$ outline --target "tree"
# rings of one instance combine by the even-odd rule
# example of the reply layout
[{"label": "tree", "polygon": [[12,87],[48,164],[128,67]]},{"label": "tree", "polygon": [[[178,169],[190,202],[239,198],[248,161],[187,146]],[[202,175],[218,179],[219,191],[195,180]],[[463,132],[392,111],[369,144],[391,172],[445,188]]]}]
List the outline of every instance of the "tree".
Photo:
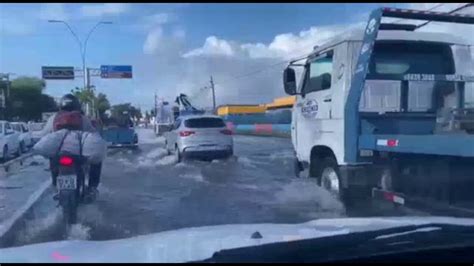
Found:
[{"label": "tree", "polygon": [[112,116],[117,117],[121,116],[125,112],[127,112],[133,120],[134,119],[139,119],[142,117],[141,110],[131,105],[131,103],[123,103],[125,104],[121,104],[113,105],[111,109]]},{"label": "tree", "polygon": [[10,97],[7,104],[10,111],[9,114],[9,119],[30,120],[36,120],[41,119],[42,113],[43,112],[55,111],[57,107],[53,98],[47,95],[42,93],[46,85],[44,80],[36,77],[22,76],[12,80],[11,85]]},{"label": "tree", "polygon": [[110,102],[108,100],[106,95],[102,93],[99,93],[96,99],[95,103],[96,103],[95,105],[98,111],[99,117],[103,120],[106,116],[105,112],[111,108]]},{"label": "tree", "polygon": [[142,118],[142,114],[141,109],[137,108],[133,106],[130,106],[130,111],[131,115],[134,119],[138,119],[137,120]]},{"label": "tree", "polygon": [[56,112],[58,111],[58,107],[56,102],[54,98],[49,95],[45,94],[42,94],[40,99],[42,108],[42,112]]},{"label": "tree", "polygon": [[78,87],[77,87],[73,90],[71,90],[71,93],[77,97],[81,103],[85,105],[87,103],[92,103],[92,102],[95,98],[94,92],[91,90],[85,90]]},{"label": "tree", "polygon": [[111,107],[110,103],[108,100],[107,95],[100,93],[96,96],[94,90],[84,90],[78,87],[77,87],[73,90],[71,90],[71,93],[77,97],[81,103],[84,107],[88,102],[89,104],[93,103],[94,109],[97,110],[97,114],[101,120],[107,119],[106,118],[106,111],[110,109]]}]

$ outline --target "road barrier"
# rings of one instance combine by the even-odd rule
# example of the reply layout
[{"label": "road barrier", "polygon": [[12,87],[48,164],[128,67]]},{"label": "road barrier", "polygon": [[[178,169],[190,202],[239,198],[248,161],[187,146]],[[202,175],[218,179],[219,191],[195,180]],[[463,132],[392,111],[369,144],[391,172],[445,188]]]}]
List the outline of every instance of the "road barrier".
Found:
[{"label": "road barrier", "polygon": [[9,245],[13,240],[15,236],[15,232],[17,232],[19,227],[24,226],[24,220],[39,203],[48,193],[52,191],[51,185],[51,181],[48,179],[40,185],[36,191],[29,197],[25,204],[18,209],[8,220],[2,222],[0,226],[0,248],[3,248]]},{"label": "road barrier", "polygon": [[227,122],[227,127],[232,130],[233,134],[252,135],[269,136],[284,137],[288,138],[291,137],[291,124],[250,124],[236,125],[231,122]]},{"label": "road barrier", "polygon": [[10,171],[17,165],[22,166],[24,161],[28,158],[33,156],[33,153],[29,152],[11,160],[4,163],[0,164],[0,177],[5,175]]}]

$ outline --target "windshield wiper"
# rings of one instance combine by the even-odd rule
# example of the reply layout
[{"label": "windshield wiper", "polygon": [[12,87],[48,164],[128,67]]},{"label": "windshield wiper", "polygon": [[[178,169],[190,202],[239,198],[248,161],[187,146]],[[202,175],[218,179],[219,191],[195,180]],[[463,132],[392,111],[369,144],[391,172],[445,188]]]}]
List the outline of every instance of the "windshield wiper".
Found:
[{"label": "windshield wiper", "polygon": [[[474,226],[443,224],[430,223],[430,224],[404,226],[373,231],[357,232],[341,235],[301,240],[289,242],[282,242],[218,251],[212,257],[200,262],[326,262],[347,261],[372,257],[377,255],[398,254],[402,252],[412,252],[424,249],[433,250],[440,247],[467,247],[474,250]],[[470,251],[466,253],[468,258],[458,255],[454,259],[473,262],[474,253]],[[400,259],[408,259],[407,256]]]}]

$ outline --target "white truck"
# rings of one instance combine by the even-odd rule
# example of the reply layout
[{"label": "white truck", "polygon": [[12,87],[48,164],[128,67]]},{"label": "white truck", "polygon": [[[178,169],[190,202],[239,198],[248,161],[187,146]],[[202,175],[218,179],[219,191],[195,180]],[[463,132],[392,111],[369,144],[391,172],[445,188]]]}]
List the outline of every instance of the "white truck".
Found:
[{"label": "white truck", "polygon": [[157,136],[161,136],[164,132],[168,132],[171,128],[173,126],[174,120],[172,107],[170,106],[168,102],[164,101],[159,101],[156,106],[156,113],[154,125],[154,129],[155,133]]},{"label": "white truck", "polygon": [[[335,194],[348,206],[360,200],[367,200],[373,197],[404,205],[432,200],[441,206],[451,206],[456,203],[472,202],[474,183],[474,71],[473,44],[449,34],[417,31],[416,25],[381,23],[382,17],[399,18],[468,24],[474,24],[474,17],[465,15],[387,8],[381,8],[372,12],[365,29],[337,37],[322,46],[316,47],[308,57],[290,62],[283,74],[284,90],[288,94],[297,96],[292,112],[291,137],[296,156],[295,168],[298,175],[303,169],[309,169],[309,176],[317,178],[320,185]],[[295,71],[292,67],[304,67],[301,81],[297,86]]]}]

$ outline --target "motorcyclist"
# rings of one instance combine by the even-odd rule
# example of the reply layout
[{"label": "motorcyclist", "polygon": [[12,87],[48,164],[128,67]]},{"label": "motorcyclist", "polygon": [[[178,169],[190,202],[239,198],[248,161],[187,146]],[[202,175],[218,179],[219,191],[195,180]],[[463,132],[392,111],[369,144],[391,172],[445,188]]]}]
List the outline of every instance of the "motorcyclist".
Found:
[{"label": "motorcyclist", "polygon": [[[81,109],[81,105],[78,99],[74,95],[70,94],[65,94],[61,99],[59,105],[59,112],[51,116],[46,123],[41,133],[41,137],[42,137],[51,132],[55,131],[54,124],[55,119],[57,115],[63,112],[72,112],[77,111],[81,112],[82,120],[82,130],[88,132],[96,132],[96,130],[92,124],[90,119],[84,115]],[[97,188],[100,182],[100,178],[102,165],[102,162],[95,164],[91,164],[89,168],[89,178],[88,187],[86,190],[86,195],[90,200],[95,199],[98,193]],[[52,180],[52,185],[56,188],[56,179],[58,175],[58,168],[54,160],[50,159],[50,165]],[[58,193],[54,197],[56,200],[58,197]]]}]

